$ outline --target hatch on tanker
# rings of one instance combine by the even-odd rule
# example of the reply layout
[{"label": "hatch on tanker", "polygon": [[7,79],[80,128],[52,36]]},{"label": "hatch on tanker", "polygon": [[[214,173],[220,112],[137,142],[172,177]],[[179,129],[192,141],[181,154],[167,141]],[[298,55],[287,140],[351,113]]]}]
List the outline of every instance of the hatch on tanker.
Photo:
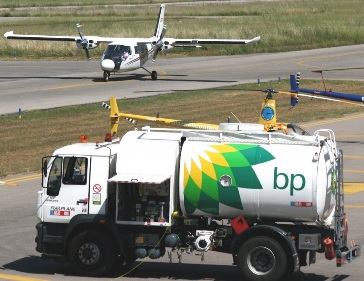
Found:
[{"label": "hatch on tanker", "polygon": [[171,220],[172,214],[178,207],[176,186],[178,182],[176,176],[178,173],[178,165],[180,150],[180,141],[183,133],[160,132],[130,131],[121,140],[118,151],[118,160],[116,170],[117,174],[108,181],[117,183],[116,191],[117,199],[116,224],[122,224],[135,225],[168,226],[172,224]]},{"label": "hatch on tanker", "polygon": [[187,137],[183,145],[181,154],[179,192],[180,204],[184,214],[188,216],[204,216],[220,218],[232,218],[242,215],[250,222],[265,221],[283,222],[284,221],[317,222],[327,225],[331,223],[335,205],[335,182],[336,169],[335,154],[336,146],[333,133],[329,132],[329,138],[320,136],[318,132],[313,135],[297,138],[275,133],[247,134],[231,134],[222,132],[203,136]]}]

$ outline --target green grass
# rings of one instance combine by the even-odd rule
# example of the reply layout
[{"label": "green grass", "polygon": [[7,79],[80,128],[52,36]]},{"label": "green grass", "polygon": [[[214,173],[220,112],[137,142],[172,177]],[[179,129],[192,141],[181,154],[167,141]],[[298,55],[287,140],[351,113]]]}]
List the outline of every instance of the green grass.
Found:
[{"label": "green grass", "polygon": [[[27,173],[41,170],[41,160],[43,156],[51,155],[56,148],[78,141],[81,134],[86,134],[90,141],[103,141],[103,137],[110,129],[109,113],[99,104],[88,104],[90,105],[72,106],[46,110],[37,110],[25,112],[20,120],[16,114],[0,116],[0,130],[2,139],[0,149],[0,177],[12,174]],[[156,116],[158,113],[160,117],[219,124],[226,122],[229,114],[234,122],[236,121],[231,114],[232,111],[242,122],[257,123],[259,116],[261,102],[265,98],[265,94],[259,91],[248,91],[269,88],[285,91],[290,88],[287,80],[280,83],[276,82],[262,83],[260,87],[255,84],[240,85],[227,88],[180,92],[152,97],[133,99],[124,99],[118,101],[120,112]],[[345,114],[357,112],[362,112],[362,107],[339,103],[301,97],[297,106],[291,109],[289,96],[276,94],[278,122],[300,123],[328,118],[339,117]],[[326,81],[326,86],[333,89],[333,91],[355,93],[364,95],[364,82],[350,81]],[[320,80],[307,80],[301,79],[301,87],[322,89],[322,84]],[[118,130],[121,137],[126,131],[134,130],[134,125],[122,120]],[[154,123],[139,122],[138,128],[147,125],[156,126]]]},{"label": "green grass", "polygon": [[[308,0],[302,1],[243,3],[221,3],[197,6],[166,6],[165,24],[169,27],[165,37],[184,38],[251,38],[257,35],[261,35],[261,40],[258,44],[238,46],[206,46],[200,49],[192,49],[175,48],[169,54],[173,56],[186,56],[229,55],[297,50],[357,44],[364,43],[363,29],[364,25],[364,6],[361,0],[331,0],[325,1]],[[0,34],[13,29],[15,33],[26,34],[69,35],[77,36],[76,22],[85,22],[84,35],[91,35],[117,37],[150,37],[154,31],[159,6],[149,7],[140,7],[109,7],[65,9],[50,8],[46,9],[24,10],[11,9],[7,11],[0,11],[0,16],[10,17],[15,16],[28,17],[28,20],[9,21],[1,22]],[[84,59],[84,53],[76,48],[75,44],[68,43],[40,42],[10,40],[0,37],[0,56],[4,59],[10,59],[15,51],[19,59],[39,58]],[[94,58],[100,56],[105,46],[91,51]],[[24,0],[22,5],[31,6],[35,3]],[[138,1],[145,3],[159,3],[156,1]],[[99,4],[116,3],[110,0]]]},{"label": "green grass", "polygon": [[147,0],[103,0],[105,1],[99,0],[41,0],[36,0],[38,1],[30,0],[19,0],[15,1],[11,0],[2,0],[1,5],[2,8],[8,8],[31,7],[37,7],[68,6],[77,6],[96,5],[100,5],[125,4],[123,5],[130,4],[145,4],[166,3],[181,2],[186,0],[171,0],[167,1]]}]

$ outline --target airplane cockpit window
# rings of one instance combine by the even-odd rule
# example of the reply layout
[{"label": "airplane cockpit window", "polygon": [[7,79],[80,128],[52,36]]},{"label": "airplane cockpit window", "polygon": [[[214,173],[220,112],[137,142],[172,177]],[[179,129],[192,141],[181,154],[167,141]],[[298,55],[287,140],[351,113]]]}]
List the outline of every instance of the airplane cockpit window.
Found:
[{"label": "airplane cockpit window", "polygon": [[120,61],[121,59],[125,60],[131,53],[131,51],[130,46],[120,45],[109,45],[106,49],[103,56],[103,59],[110,59],[114,61]]}]

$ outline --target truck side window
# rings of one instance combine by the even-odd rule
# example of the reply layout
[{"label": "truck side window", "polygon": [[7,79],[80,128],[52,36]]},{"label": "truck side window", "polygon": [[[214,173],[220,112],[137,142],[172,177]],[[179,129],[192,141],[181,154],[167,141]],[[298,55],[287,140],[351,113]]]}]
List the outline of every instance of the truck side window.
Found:
[{"label": "truck side window", "polygon": [[54,160],[49,174],[47,188],[47,195],[54,196],[58,196],[61,185],[62,169],[62,158],[57,157]]},{"label": "truck side window", "polygon": [[88,159],[84,157],[65,157],[64,159],[63,172],[63,178],[62,180],[63,184],[68,185],[66,184],[73,185],[85,185],[87,181],[87,169]]}]

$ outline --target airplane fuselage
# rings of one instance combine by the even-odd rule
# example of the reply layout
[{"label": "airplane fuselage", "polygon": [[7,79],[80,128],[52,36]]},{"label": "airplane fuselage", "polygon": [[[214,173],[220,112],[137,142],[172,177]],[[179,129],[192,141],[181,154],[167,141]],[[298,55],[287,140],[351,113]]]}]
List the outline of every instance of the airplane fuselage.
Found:
[{"label": "airplane fuselage", "polygon": [[125,72],[135,70],[140,68],[152,57],[153,49],[152,45],[144,43],[139,43],[113,42],[106,48],[101,59],[100,65],[102,70],[108,72]]}]

